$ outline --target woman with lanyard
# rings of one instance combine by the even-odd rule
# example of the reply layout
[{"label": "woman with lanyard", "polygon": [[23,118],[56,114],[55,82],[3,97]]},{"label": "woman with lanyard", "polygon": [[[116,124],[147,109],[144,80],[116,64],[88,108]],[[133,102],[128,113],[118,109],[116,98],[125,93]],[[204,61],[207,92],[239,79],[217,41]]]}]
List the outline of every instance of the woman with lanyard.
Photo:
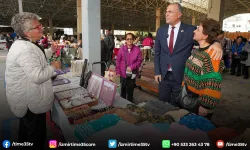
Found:
[{"label": "woman with lanyard", "polygon": [[[44,51],[36,42],[43,36],[43,29],[42,25],[39,21],[40,17],[38,15],[31,13],[26,12],[17,14],[12,18],[11,25],[14,30],[20,38],[13,43],[11,47],[7,56],[6,63],[5,80],[6,78],[6,93],[8,102],[12,111],[19,119],[19,123],[18,142],[32,142],[35,149],[44,149],[44,143],[46,139],[46,112],[50,110],[52,106],[54,99],[54,95],[53,91],[51,78],[55,72],[55,67],[47,64],[46,55],[48,59],[58,47],[53,44],[50,49]],[[21,147],[21,148],[27,149],[27,147]]]}]

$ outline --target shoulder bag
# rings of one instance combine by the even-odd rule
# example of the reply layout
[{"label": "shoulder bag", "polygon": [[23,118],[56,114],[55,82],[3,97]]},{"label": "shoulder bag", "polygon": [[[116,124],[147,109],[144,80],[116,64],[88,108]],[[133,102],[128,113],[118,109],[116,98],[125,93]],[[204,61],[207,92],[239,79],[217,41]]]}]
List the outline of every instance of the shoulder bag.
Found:
[{"label": "shoulder bag", "polygon": [[187,84],[184,79],[184,84],[181,90],[181,91],[177,97],[176,97],[175,101],[177,104],[181,109],[185,109],[189,111],[194,113],[198,113],[199,105],[199,95],[190,91],[188,88]]}]

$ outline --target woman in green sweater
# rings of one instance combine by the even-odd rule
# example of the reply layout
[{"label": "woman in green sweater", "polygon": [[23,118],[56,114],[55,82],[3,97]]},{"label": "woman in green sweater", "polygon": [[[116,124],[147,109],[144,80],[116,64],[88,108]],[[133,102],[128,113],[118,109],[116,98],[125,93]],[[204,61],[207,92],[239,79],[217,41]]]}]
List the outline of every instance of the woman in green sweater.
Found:
[{"label": "woman in green sweater", "polygon": [[194,32],[194,37],[193,39],[199,43],[199,49],[193,51],[192,55],[188,59],[186,62],[184,77],[184,81],[187,85],[189,91],[199,95],[199,105],[200,103],[199,109],[197,113],[202,116],[208,117],[210,120],[212,115],[213,110],[219,102],[221,98],[221,88],[222,76],[221,74],[224,68],[224,64],[222,60],[215,60],[211,59],[212,51],[208,51],[208,49],[212,43],[216,38],[219,34],[220,30],[220,26],[218,22],[212,19],[208,19],[201,21],[200,25]]}]

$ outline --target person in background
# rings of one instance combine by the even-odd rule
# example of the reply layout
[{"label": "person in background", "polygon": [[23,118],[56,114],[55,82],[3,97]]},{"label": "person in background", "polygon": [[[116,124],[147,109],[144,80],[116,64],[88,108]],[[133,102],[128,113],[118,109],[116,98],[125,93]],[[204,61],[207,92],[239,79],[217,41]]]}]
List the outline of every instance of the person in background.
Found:
[{"label": "person in background", "polygon": [[74,37],[73,34],[70,38],[70,43],[74,43],[75,39],[74,41]]},{"label": "person in background", "polygon": [[[53,44],[50,49],[43,50],[36,42],[38,40],[43,36],[43,29],[42,25],[39,21],[40,17],[33,13],[24,12],[15,15],[12,19],[11,26],[20,38],[15,41],[12,45],[7,56],[6,63],[5,80],[6,78],[6,94],[8,103],[15,116],[19,117],[19,121],[18,142],[22,143],[25,142],[29,142],[33,143],[32,149],[42,150],[45,149],[46,133],[46,112],[51,110],[54,100],[54,96],[51,79],[55,72],[55,66],[48,65],[46,58],[50,58],[53,53],[59,46]],[[30,149],[27,147],[19,147],[25,150]]]},{"label": "person in background", "polygon": [[[159,85],[159,99],[164,102],[168,102],[175,106],[175,99],[179,94],[181,90],[181,85],[183,78],[184,73],[185,63],[187,59],[191,54],[194,45],[193,34],[197,27],[190,25],[181,22],[182,12],[183,9],[180,3],[172,3],[167,6],[166,12],[166,24],[161,27],[157,30],[156,39],[154,60],[155,72],[155,80]],[[209,50],[214,49],[212,57],[215,59],[221,59],[223,51],[222,51],[220,43],[216,42],[210,46]]]},{"label": "person in background", "polygon": [[49,42],[52,42],[53,40],[52,35],[51,37],[50,33],[48,33],[47,36]]},{"label": "person in background", "polygon": [[16,40],[18,35],[14,32],[11,34],[10,33],[10,37],[14,40],[12,41]]},{"label": "person in background", "polygon": [[115,65],[116,58],[119,51],[119,50],[123,44],[122,43],[120,39],[120,37],[116,37],[114,51],[113,49],[113,54],[112,59]]},{"label": "person in background", "polygon": [[41,44],[43,47],[43,48],[47,49],[49,44],[48,39],[46,35],[43,35],[43,40],[42,38]]},{"label": "person in background", "polygon": [[221,99],[221,88],[222,76],[221,74],[224,68],[223,60],[211,60],[212,51],[208,52],[209,48],[215,39],[216,39],[220,32],[220,26],[219,22],[212,19],[204,19],[200,24],[198,28],[194,31],[194,35],[193,39],[199,43],[199,49],[194,51],[191,56],[187,59],[185,67],[184,80],[182,84],[186,84],[189,91],[198,95],[199,96],[198,100],[200,105],[196,113],[209,119],[211,119],[213,112],[212,110],[217,106]]},{"label": "person in background", "polygon": [[112,61],[113,52],[115,45],[114,36],[111,31],[111,29],[107,29],[109,30],[106,30],[106,36],[104,40],[104,41],[106,44],[108,48],[109,54],[108,65],[107,63],[108,67],[111,65]]},{"label": "person in background", "polygon": [[82,48],[82,33],[80,33],[79,36],[78,43],[78,47]]},{"label": "person in background", "polygon": [[[106,43],[104,41],[104,37],[105,37],[102,33],[101,36],[101,61],[105,62],[106,64],[108,60],[108,55],[109,57],[108,53],[108,49]],[[104,76],[105,74],[105,70],[107,69],[105,64],[101,63],[101,76]]]},{"label": "person in background", "polygon": [[243,64],[243,77],[244,79],[248,79],[249,77],[249,73],[250,59],[250,38],[249,40],[245,45],[242,50],[243,51],[249,52],[248,53],[248,55],[247,60],[243,61],[241,61],[241,64]]},{"label": "person in background", "polygon": [[123,36],[122,38],[121,36],[121,41],[123,45],[126,45],[126,41]]},{"label": "person in background", "polygon": [[10,36],[10,34],[7,34],[6,37],[6,45],[8,49],[9,50],[13,43],[13,40]]},{"label": "person in background", "polygon": [[122,43],[120,37],[117,37],[115,41],[115,48],[116,48],[120,49],[123,44]]},{"label": "person in background", "polygon": [[236,76],[240,76],[241,74],[241,65],[240,60],[241,62],[240,56],[240,52],[241,54],[242,49],[245,45],[242,41],[243,37],[242,36],[238,36],[236,39],[236,42],[233,44],[232,49],[232,59],[231,70],[231,74],[229,75],[235,75],[235,71],[237,67],[237,71]]},{"label": "person in background", "polygon": [[[138,76],[140,65],[141,67],[142,59],[142,55],[139,47],[135,46],[133,43],[133,42],[135,38],[134,34],[130,33],[127,33],[125,36],[126,42],[127,44],[121,47],[118,53],[117,59],[116,62],[116,74],[119,75],[120,75],[121,91],[121,97],[122,97],[130,101],[131,102],[133,102],[133,96],[135,85],[136,80],[136,76]],[[135,74],[131,76],[127,76],[127,73],[132,73]]]},{"label": "person in background", "polygon": [[223,51],[223,58],[225,66],[226,67],[224,72],[229,72],[230,65],[230,61],[229,59],[232,46],[231,41],[230,39],[224,37],[224,31],[220,31],[220,33],[217,37],[217,39],[220,43]]},{"label": "person in background", "polygon": [[154,44],[153,38],[151,33],[149,33],[147,37],[144,39],[142,43],[143,47],[143,54],[144,61],[145,63],[146,59],[148,55],[149,61],[150,63],[151,57],[151,49],[153,48]]},{"label": "person in background", "polygon": [[133,43],[134,45],[139,46],[140,46],[141,42],[140,44],[140,36],[138,35]]}]

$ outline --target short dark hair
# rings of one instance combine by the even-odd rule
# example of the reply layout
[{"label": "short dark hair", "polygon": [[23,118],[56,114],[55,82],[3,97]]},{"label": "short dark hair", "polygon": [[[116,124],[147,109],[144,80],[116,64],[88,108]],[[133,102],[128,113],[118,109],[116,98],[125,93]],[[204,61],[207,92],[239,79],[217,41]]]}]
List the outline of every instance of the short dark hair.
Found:
[{"label": "short dark hair", "polygon": [[148,37],[152,38],[152,36],[153,38],[152,33],[148,33]]},{"label": "short dark hair", "polygon": [[213,19],[208,18],[203,20],[202,19],[201,24],[203,28],[203,34],[208,35],[208,39],[207,37],[206,42],[210,43],[211,45],[212,43],[217,37],[220,33],[220,31],[221,31],[219,22]]},{"label": "short dark hair", "polygon": [[240,38],[243,40],[243,36],[237,36],[236,40]]},{"label": "short dark hair", "polygon": [[125,40],[129,34],[130,35],[131,35],[134,41],[135,37],[136,36],[132,33],[128,33],[126,34],[125,35]]},{"label": "short dark hair", "polygon": [[222,29],[219,34],[219,35],[224,34],[224,31]]}]

